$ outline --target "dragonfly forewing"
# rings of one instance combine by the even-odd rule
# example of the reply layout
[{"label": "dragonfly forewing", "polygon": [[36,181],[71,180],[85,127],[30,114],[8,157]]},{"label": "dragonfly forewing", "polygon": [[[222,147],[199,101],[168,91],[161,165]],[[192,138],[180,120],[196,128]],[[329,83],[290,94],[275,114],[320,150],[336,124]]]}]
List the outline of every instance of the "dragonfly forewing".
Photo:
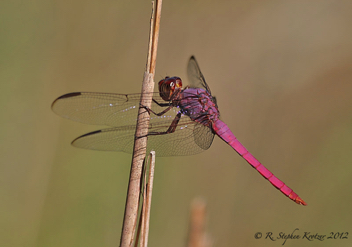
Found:
[{"label": "dragonfly forewing", "polygon": [[[141,94],[124,94],[102,93],[81,92],[77,93],[72,93],[64,95],[55,100],[52,105],[52,108],[55,113],[65,118],[82,123],[94,125],[105,125],[115,127],[129,125],[134,125],[136,124]],[[176,108],[161,116],[151,115],[150,116],[146,115],[146,118],[149,118],[151,123],[163,121],[171,121],[177,113],[178,109]],[[159,93],[153,93],[146,96],[151,98],[160,103],[166,103],[159,95]],[[162,111],[165,107],[161,107],[153,101],[152,104],[152,109],[156,112]]]}]

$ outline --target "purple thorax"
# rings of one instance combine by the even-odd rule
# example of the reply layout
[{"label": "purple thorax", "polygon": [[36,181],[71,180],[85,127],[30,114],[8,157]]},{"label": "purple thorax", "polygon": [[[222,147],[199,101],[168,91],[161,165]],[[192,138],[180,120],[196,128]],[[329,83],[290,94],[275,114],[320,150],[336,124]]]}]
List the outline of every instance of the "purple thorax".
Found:
[{"label": "purple thorax", "polygon": [[219,112],[215,104],[212,100],[212,96],[205,90],[201,88],[187,88],[182,91],[180,95],[180,99],[178,105],[181,109],[181,113],[182,113],[190,117],[194,121],[198,122],[206,126],[211,127],[213,122],[219,119]]}]

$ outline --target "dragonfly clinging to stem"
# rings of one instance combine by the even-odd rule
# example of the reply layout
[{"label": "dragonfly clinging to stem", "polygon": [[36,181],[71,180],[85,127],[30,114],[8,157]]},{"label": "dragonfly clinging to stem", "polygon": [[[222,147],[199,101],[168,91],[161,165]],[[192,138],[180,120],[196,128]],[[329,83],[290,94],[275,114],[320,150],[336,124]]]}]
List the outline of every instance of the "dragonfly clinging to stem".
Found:
[{"label": "dragonfly clinging to stem", "polygon": [[[148,136],[148,146],[156,151],[157,156],[172,156],[196,154],[208,149],[211,145],[215,134],[223,140],[274,186],[296,203],[302,205],[307,205],[296,193],[261,164],[237,139],[226,124],[218,118],[220,116],[215,96],[214,98],[194,56],[189,59],[187,71],[190,82],[189,86],[182,88],[182,80],[178,77],[166,77],[158,83],[159,91],[146,96],[152,97],[152,107],[145,109],[149,112],[148,119],[150,120]],[[76,92],[63,95],[55,100],[52,105],[53,111],[62,117],[87,124],[112,126],[112,127],[88,133],[77,138],[71,144],[77,147],[96,150],[132,152],[134,140],[135,128],[141,94],[133,94],[95,93],[85,92]]]}]

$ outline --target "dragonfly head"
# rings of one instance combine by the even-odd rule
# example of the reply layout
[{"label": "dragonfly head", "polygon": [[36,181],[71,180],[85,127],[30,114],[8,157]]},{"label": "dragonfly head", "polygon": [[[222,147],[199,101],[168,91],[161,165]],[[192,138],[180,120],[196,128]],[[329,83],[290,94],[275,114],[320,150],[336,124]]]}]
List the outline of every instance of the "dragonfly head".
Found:
[{"label": "dragonfly head", "polygon": [[179,90],[182,89],[182,82],[181,78],[177,77],[165,77],[165,78],[159,81],[159,93],[163,100],[168,101],[170,101],[174,92]]}]

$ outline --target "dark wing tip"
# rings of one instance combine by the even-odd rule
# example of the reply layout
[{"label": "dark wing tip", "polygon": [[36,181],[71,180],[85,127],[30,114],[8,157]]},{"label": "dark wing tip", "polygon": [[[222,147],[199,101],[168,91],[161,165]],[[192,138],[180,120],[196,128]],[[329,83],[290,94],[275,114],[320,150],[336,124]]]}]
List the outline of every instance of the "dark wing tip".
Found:
[{"label": "dark wing tip", "polygon": [[83,93],[79,92],[74,92],[72,93],[68,93],[63,95],[58,98],[59,99],[72,97],[79,96]]},{"label": "dark wing tip", "polygon": [[82,135],[73,140],[71,144],[77,140],[81,138],[95,134],[102,132],[102,130],[98,130],[96,131],[90,132]]},{"label": "dark wing tip", "polygon": [[102,132],[102,130],[98,130],[96,131],[90,132],[82,135],[74,139],[71,143],[71,145],[75,146],[74,143],[78,140],[84,137],[96,134]]},{"label": "dark wing tip", "polygon": [[196,60],[194,55],[193,54],[190,58],[190,60]]},{"label": "dark wing tip", "polygon": [[54,105],[58,100],[59,100],[63,99],[68,98],[79,96],[83,93],[79,92],[74,92],[72,93],[68,93],[61,96],[54,100],[54,101],[51,106],[52,109]]}]

